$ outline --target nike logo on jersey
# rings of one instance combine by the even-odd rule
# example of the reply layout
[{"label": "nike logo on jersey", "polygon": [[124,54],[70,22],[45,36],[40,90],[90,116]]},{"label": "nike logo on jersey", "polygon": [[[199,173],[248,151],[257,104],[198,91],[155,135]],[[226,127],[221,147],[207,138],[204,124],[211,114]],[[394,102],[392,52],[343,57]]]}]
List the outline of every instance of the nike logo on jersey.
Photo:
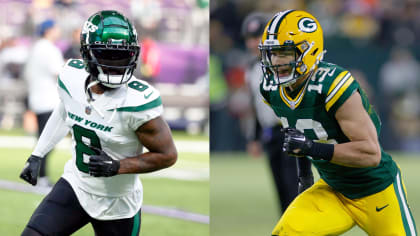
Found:
[{"label": "nike logo on jersey", "polygon": [[329,75],[331,77],[334,73],[336,69],[336,67],[334,67],[334,69],[328,73],[328,77]]},{"label": "nike logo on jersey", "polygon": [[153,91],[147,95],[145,93],[144,98],[147,99],[151,96],[152,93],[153,95]]},{"label": "nike logo on jersey", "polygon": [[384,205],[386,206],[380,207],[381,208],[376,207],[376,211],[379,212],[388,206],[389,204]]}]

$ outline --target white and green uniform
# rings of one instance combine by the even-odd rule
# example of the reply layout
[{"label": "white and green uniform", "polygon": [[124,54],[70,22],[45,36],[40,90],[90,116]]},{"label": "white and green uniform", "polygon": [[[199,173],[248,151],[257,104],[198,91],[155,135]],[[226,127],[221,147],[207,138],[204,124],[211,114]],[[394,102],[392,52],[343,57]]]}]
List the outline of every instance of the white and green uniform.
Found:
[{"label": "white and green uniform", "polygon": [[[379,137],[380,130],[380,120],[357,81],[351,76],[350,72],[334,64],[324,62],[320,62],[317,69],[301,88],[296,91],[293,98],[286,94],[285,88],[274,85],[271,80],[263,79],[260,85],[260,90],[265,100],[272,108],[276,114],[281,120],[284,127],[291,127],[303,131],[306,136],[311,139],[329,143],[342,143],[350,141],[343,132],[335,118],[335,114],[338,108],[355,92],[359,92],[361,96],[364,107],[376,128]],[[397,172],[397,167],[395,163],[389,155],[381,149],[381,159],[380,163],[377,167],[361,168],[347,167],[339,165],[323,160],[312,160],[322,179],[337,191],[351,199],[359,198],[379,192],[383,190],[393,182]]]},{"label": "white and green uniform", "polygon": [[125,158],[140,155],[143,151],[143,146],[134,132],[144,123],[161,115],[163,111],[160,94],[157,90],[144,81],[139,80],[133,77],[127,84],[100,95],[92,94],[95,100],[89,104],[85,92],[85,82],[89,75],[85,70],[82,60],[73,60],[67,62],[59,76],[58,83],[58,88],[61,101],[64,107],[65,119],[65,124],[70,130],[72,134],[72,159],[66,163],[63,176],[71,185],[74,190],[81,205],[92,218],[103,220],[129,218],[133,217],[139,210],[142,204],[143,189],[138,174],[127,174],[108,177],[94,177],[89,175],[88,170],[89,156],[95,153],[87,146],[91,145],[98,147],[115,159],[120,160]]}]

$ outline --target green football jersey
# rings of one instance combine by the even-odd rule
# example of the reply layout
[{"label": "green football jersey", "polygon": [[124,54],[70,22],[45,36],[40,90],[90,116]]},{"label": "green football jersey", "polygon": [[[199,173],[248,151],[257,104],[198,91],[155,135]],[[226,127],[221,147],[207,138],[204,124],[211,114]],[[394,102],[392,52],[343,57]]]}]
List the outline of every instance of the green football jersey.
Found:
[{"label": "green football jersey", "polygon": [[[318,68],[297,93],[293,99],[286,93],[285,88],[273,84],[273,80],[263,79],[260,84],[260,90],[267,104],[269,104],[281,121],[284,127],[291,127],[303,131],[308,138],[321,142],[336,144],[350,141],[342,131],[335,117],[336,110],[355,92],[359,92],[361,96],[364,107],[375,126],[379,137],[381,123],[377,114],[368,100],[366,95],[361,88],[359,84],[351,75],[348,71],[336,65],[325,62],[320,62]],[[390,155],[385,152],[381,149],[381,159],[380,163],[377,167],[361,168],[348,167],[331,163],[324,160],[311,160],[317,169],[322,179],[326,181],[333,188],[347,197],[353,199],[362,197],[376,193],[381,191],[391,184],[397,172],[397,165],[392,159]]]}]

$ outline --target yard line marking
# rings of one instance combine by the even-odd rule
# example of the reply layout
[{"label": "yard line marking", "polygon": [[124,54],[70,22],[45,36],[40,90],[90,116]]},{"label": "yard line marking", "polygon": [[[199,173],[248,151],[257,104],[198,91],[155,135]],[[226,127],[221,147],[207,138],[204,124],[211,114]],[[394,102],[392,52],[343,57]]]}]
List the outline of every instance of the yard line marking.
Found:
[{"label": "yard line marking", "polygon": [[[171,208],[148,205],[142,205],[142,212],[157,215],[189,221],[206,224],[209,224],[210,220],[208,215],[199,214]],[[47,187],[34,187],[28,184],[24,184],[16,182],[4,180],[0,180],[0,189],[5,189],[14,191],[18,191],[28,193],[33,193],[42,195],[46,195],[50,192],[51,188]]]},{"label": "yard line marking", "polygon": [[146,205],[142,206],[142,211],[152,214],[169,217],[174,218],[191,221],[205,224],[209,224],[209,216],[195,213],[188,212],[176,209],[171,208],[154,206],[150,205]]},{"label": "yard line marking", "polygon": [[[37,139],[32,136],[0,136],[0,147],[9,148],[34,148]],[[206,153],[209,153],[209,141],[197,141],[179,140],[175,140],[175,145],[180,152]],[[71,145],[71,138],[66,137],[57,144],[56,148],[61,149],[70,149]]]},{"label": "yard line marking", "polygon": [[0,188],[3,189],[28,193],[34,193],[42,195],[46,195],[50,192],[51,188],[49,187],[34,187],[28,184],[24,184],[16,182],[4,180],[0,180]]}]

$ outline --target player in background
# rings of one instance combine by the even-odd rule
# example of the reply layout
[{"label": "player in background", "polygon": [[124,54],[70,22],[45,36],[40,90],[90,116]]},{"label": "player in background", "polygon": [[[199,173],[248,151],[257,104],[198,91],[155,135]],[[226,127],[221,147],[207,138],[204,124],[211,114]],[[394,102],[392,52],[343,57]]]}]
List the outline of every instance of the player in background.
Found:
[{"label": "player in background", "polygon": [[[31,49],[28,59],[25,64],[23,76],[28,86],[28,95],[29,109],[36,114],[38,129],[37,136],[39,138],[48,120],[59,101],[59,96],[56,89],[57,77],[64,63],[63,55],[55,43],[60,38],[60,29],[54,21],[50,19],[48,19],[39,24],[37,32],[40,38],[36,41]],[[37,186],[44,187],[51,187],[52,185],[47,173],[47,166],[48,154],[45,154],[41,162],[40,172]]]},{"label": "player in background", "polygon": [[321,179],[294,200],[274,228],[271,235],[336,235],[346,232],[356,224],[369,235],[416,235],[416,226],[407,203],[406,194],[399,168],[388,153],[383,151],[378,141],[378,136],[380,129],[380,121],[376,113],[356,79],[345,69],[337,65],[323,61],[324,52],[322,28],[316,18],[305,11],[287,10],[276,14],[267,24],[259,46],[261,53],[262,66],[264,77],[260,85],[260,90],[265,100],[281,120],[284,127],[284,150],[298,158],[309,158],[319,172]]},{"label": "player in background", "polygon": [[306,172],[300,171],[299,193],[313,184],[313,176],[310,168],[311,164],[308,159],[296,159],[287,155],[282,149],[282,126],[280,120],[275,114],[272,109],[263,102],[264,100],[259,91],[259,82],[263,77],[260,63],[258,46],[265,27],[271,17],[261,12],[255,12],[248,15],[243,21],[241,31],[245,41],[245,45],[251,56],[245,72],[245,77],[252,101],[252,110],[254,110],[253,119],[255,122],[248,127],[249,131],[245,133],[249,134],[247,146],[247,152],[252,156],[259,157],[263,154],[263,149],[267,151],[269,163],[277,193],[281,212],[284,212],[288,206],[298,194],[298,175],[296,161],[307,162],[302,164],[307,167]]},{"label": "player in background", "polygon": [[[34,212],[22,235],[26,236],[43,235],[69,235],[91,222],[96,235],[139,235],[143,190],[138,174],[156,171],[173,165],[178,157],[168,124],[162,118],[163,109],[159,92],[147,83],[132,76],[140,51],[136,30],[126,17],[115,11],[101,11],[91,16],[84,24],[81,35],[81,52],[83,60],[69,59],[59,75],[58,84],[60,103],[55,109],[32,154],[29,158],[21,174],[21,178],[33,185],[36,185],[41,159],[70,131],[72,135],[72,159],[66,163],[63,175]],[[147,148],[148,152],[143,152],[143,148]]]}]

